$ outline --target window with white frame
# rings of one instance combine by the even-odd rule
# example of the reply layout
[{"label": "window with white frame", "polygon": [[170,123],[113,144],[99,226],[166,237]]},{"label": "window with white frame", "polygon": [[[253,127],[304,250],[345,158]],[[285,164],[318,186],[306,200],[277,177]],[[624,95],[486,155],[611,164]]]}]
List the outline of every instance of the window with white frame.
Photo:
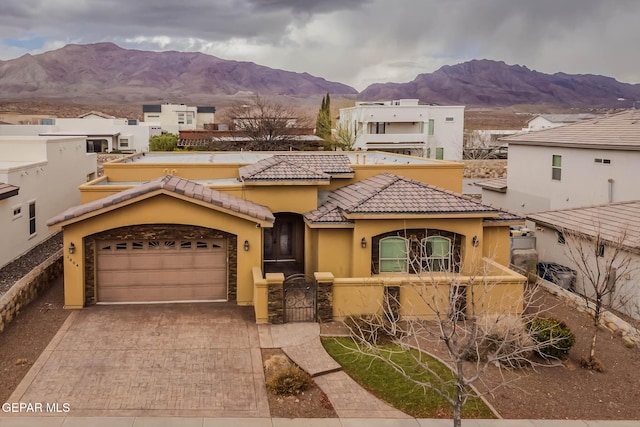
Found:
[{"label": "window with white frame", "polygon": [[561,155],[552,155],[552,180],[555,180],[560,181],[561,179],[562,157]]},{"label": "window with white frame", "polygon": [[382,238],[379,243],[379,253],[380,272],[407,272],[408,266],[408,240],[402,237],[396,237],[395,236]]},{"label": "window with white frame", "polygon": [[437,272],[446,271],[450,271],[452,254],[451,247],[452,249],[451,239],[441,236],[431,236],[421,240],[421,251],[422,255],[421,260],[421,266],[424,271]]},{"label": "window with white frame", "polygon": [[[383,237],[379,242],[379,273],[390,272],[418,273],[423,272],[443,272],[452,270],[452,239],[442,236],[436,235],[417,240],[412,236],[413,240],[398,236]],[[415,241],[415,245],[411,243]]]}]

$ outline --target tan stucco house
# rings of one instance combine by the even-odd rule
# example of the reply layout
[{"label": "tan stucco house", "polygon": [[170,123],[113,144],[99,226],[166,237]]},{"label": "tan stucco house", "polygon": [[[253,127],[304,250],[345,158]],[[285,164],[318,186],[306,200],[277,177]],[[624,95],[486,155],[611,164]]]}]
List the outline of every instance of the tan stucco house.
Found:
[{"label": "tan stucco house", "polygon": [[485,293],[474,293],[486,311],[519,311],[525,278],[508,269],[509,251],[509,226],[522,219],[461,196],[463,164],[380,152],[309,153],[239,152],[203,153],[139,153],[104,165],[104,176],[80,187],[82,204],[49,220],[49,227],[64,230],[65,307],[80,308],[97,303],[123,303],[201,301],[229,301],[253,306],[258,323],[287,321],[294,298],[287,298],[287,277],[303,273],[314,285],[309,309],[311,319],[324,321],[378,311],[385,296],[391,291],[400,298],[399,315],[427,317],[434,315],[424,303],[425,284],[440,282],[442,291],[455,278],[456,283],[492,283]]}]

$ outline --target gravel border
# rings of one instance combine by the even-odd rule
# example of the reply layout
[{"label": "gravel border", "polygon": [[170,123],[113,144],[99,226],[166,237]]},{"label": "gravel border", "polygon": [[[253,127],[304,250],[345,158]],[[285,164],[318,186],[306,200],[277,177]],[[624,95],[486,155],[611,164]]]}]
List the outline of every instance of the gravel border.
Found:
[{"label": "gravel border", "polygon": [[0,297],[4,294],[19,280],[27,274],[33,269],[42,263],[57,251],[61,249],[63,244],[62,232],[58,232],[43,242],[34,247],[30,251],[9,263],[0,269]]}]

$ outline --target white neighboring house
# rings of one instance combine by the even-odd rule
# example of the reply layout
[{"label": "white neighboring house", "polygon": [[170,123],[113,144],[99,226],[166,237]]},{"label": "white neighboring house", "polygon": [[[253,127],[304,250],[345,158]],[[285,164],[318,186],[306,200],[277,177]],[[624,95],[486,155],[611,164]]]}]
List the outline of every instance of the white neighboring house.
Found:
[{"label": "white neighboring house", "polygon": [[116,150],[124,152],[133,152],[148,151],[150,137],[162,133],[159,125],[140,124],[135,120],[113,117],[100,112],[93,111],[82,115],[77,118],[49,118],[45,121],[49,124],[33,125],[0,125],[0,136],[34,136],[38,135],[45,136],[53,136],[86,137],[86,152],[110,152]]},{"label": "white neighboring house", "polygon": [[188,106],[184,104],[175,104],[167,103],[165,104],[151,104],[143,105],[143,121],[146,123],[152,123],[160,126],[163,132],[178,134],[180,130],[190,130],[203,129],[207,125],[213,124],[216,109],[212,106]]},{"label": "white neighboring house", "polygon": [[534,131],[562,126],[567,124],[595,118],[598,116],[594,114],[584,113],[582,114],[545,114],[539,115],[527,122],[528,127],[522,130],[529,131]]},{"label": "white neighboring house", "polygon": [[463,150],[464,106],[420,105],[417,99],[402,99],[382,102],[357,102],[354,107],[340,109],[340,117],[337,125],[356,130],[358,136],[354,146],[355,150],[375,150],[414,155],[443,160],[461,160]]},{"label": "white neighboring house", "polygon": [[96,155],[85,153],[86,137],[54,137],[24,136],[8,137],[0,137],[0,227],[2,234],[0,241],[0,268],[50,237],[52,233],[46,225],[47,220],[65,210],[80,203],[80,194],[78,186],[96,177],[97,164]]},{"label": "white neighboring house", "polygon": [[482,199],[484,203],[522,214],[632,200],[640,200],[640,120],[640,110],[628,110],[623,112],[578,122],[560,127],[517,135],[501,139],[509,144],[507,178],[477,182],[482,189]]},{"label": "white neighboring house", "polygon": [[[584,251],[586,262],[579,263],[589,271],[594,273],[598,272],[596,265],[599,261],[602,280],[609,274],[619,274],[620,262],[627,257],[630,261],[630,268],[615,280],[614,299],[604,302],[620,311],[640,320],[640,200],[604,205],[544,212],[527,216],[527,220],[535,223],[536,246],[540,262],[551,262],[569,267],[577,272],[576,291],[582,295],[593,296],[593,286],[584,281],[584,277],[574,260],[580,257],[570,258],[567,245],[577,246],[566,234],[578,234],[579,238],[587,237],[585,244],[590,246]],[[624,232],[624,244],[617,254],[615,248],[621,241]],[[601,271],[610,266],[615,267],[613,272]]]}]

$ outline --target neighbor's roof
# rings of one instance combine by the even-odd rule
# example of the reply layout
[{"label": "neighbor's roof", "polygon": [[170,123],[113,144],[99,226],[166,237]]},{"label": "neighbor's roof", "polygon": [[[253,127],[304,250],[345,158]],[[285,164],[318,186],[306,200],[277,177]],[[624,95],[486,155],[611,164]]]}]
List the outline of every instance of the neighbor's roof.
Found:
[{"label": "neighbor's roof", "polygon": [[2,200],[18,195],[19,191],[19,187],[9,184],[4,183],[0,183],[0,200]]},{"label": "neighbor's roof", "polygon": [[597,115],[588,113],[584,113],[580,114],[542,114],[535,117],[529,120],[528,123],[540,117],[545,119],[553,123],[571,123],[583,120],[591,119],[597,117]]},{"label": "neighbor's roof", "polygon": [[568,230],[593,237],[598,237],[610,241],[617,241],[621,236],[621,230],[627,234],[625,245],[634,248],[640,248],[640,200],[587,207],[550,211],[528,215],[527,218],[539,224],[559,230]]},{"label": "neighbor's roof", "polygon": [[492,207],[481,204],[465,196],[437,187],[407,178],[385,173],[367,179],[335,190],[329,194],[326,202],[317,209],[306,213],[304,218],[310,223],[352,223],[351,215],[368,214],[373,215],[390,214],[394,215],[399,214],[417,215],[424,214],[487,214],[487,216],[498,216],[498,210]]},{"label": "neighbor's roof", "polygon": [[78,118],[84,118],[93,115],[106,119],[114,119],[117,117],[98,111],[92,111],[85,113],[78,116]]},{"label": "neighbor's roof", "polygon": [[475,185],[488,190],[505,193],[507,190],[507,177],[501,178],[483,180],[481,181],[475,182]]},{"label": "neighbor's roof", "polygon": [[535,145],[561,147],[568,147],[628,150],[640,150],[640,110],[634,109],[615,114],[602,116],[589,120],[580,121],[563,126],[506,137],[501,139],[512,145]]},{"label": "neighbor's roof", "polygon": [[51,226],[70,220],[76,219],[93,212],[106,208],[113,207],[146,194],[162,190],[184,196],[232,211],[260,220],[274,222],[275,218],[267,207],[214,190],[186,179],[167,175],[167,176],[153,180],[101,199],[71,208],[49,220],[46,225]]},{"label": "neighbor's roof", "polygon": [[348,177],[353,176],[354,171],[349,165],[349,158],[343,154],[281,154],[260,160],[250,165],[239,168],[240,177],[244,182],[269,181],[305,180],[324,181],[328,182],[332,176],[337,177],[341,176]]}]

